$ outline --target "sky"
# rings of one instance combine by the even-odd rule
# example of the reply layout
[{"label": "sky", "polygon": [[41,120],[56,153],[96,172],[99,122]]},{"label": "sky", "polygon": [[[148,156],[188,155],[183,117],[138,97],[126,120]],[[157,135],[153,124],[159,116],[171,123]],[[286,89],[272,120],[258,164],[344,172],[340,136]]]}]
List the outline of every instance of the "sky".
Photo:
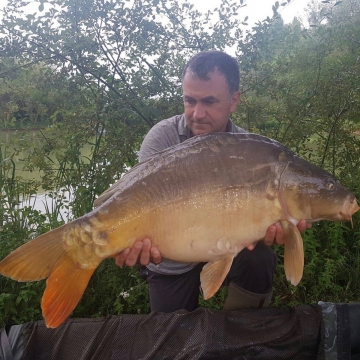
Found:
[{"label": "sky", "polygon": [[[272,7],[275,4],[276,0],[244,0],[245,6],[239,15],[245,15],[242,17],[249,16],[248,23],[253,24],[258,21],[264,20],[267,16],[271,16],[273,14]],[[285,23],[291,22],[295,16],[303,15],[303,10],[310,1],[311,0],[291,0],[289,4],[284,7],[281,6],[279,11]],[[220,5],[221,0],[189,0],[190,3],[194,4],[195,8],[203,13],[204,13],[208,10],[212,10]],[[28,7],[30,12],[35,12],[38,10],[39,2],[30,0]],[[287,2],[287,0],[279,0],[279,3]],[[228,0],[231,2],[235,0]],[[0,0],[1,3],[4,0]]]}]

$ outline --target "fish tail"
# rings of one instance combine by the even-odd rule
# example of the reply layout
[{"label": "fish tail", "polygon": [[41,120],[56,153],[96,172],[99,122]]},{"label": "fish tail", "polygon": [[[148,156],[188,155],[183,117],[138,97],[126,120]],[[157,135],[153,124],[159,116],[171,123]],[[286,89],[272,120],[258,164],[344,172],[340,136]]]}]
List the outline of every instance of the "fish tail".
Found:
[{"label": "fish tail", "polygon": [[79,301],[87,285],[90,278],[98,264],[92,264],[91,268],[84,266],[80,266],[66,248],[63,243],[64,232],[68,231],[68,224],[40,236],[16,249],[0,262],[0,274],[11,278],[18,281],[35,281],[47,278],[47,286],[42,299],[42,309],[45,320],[48,327],[57,327],[68,317]]},{"label": "fish tail", "polygon": [[47,286],[42,298],[41,306],[44,319],[48,328],[55,328],[65,321],[74,309],[80,300],[95,269],[96,268],[85,269],[78,266],[71,257],[64,255],[58,262],[55,268],[47,280]]},{"label": "fish tail", "polygon": [[34,240],[28,242],[16,249],[0,262],[0,274],[11,278],[11,279],[23,282],[28,281],[35,281],[47,278],[49,276],[58,260],[62,257],[65,252],[65,250],[62,244],[62,236],[66,225],[65,225],[40,236]]}]

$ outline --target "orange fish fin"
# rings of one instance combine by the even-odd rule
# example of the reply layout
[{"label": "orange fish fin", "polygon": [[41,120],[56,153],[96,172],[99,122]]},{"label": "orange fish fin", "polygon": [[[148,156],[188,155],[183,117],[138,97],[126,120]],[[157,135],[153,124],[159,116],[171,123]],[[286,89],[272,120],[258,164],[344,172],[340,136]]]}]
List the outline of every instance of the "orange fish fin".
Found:
[{"label": "orange fish fin", "polygon": [[32,281],[44,279],[49,276],[54,266],[58,260],[65,252],[62,242],[62,237],[65,225],[59,228],[42,235],[35,239],[21,246],[15,250],[0,262],[0,274],[11,278],[18,281]]},{"label": "orange fish fin", "polygon": [[280,221],[284,232],[285,237],[284,256],[284,267],[287,280],[293,285],[297,285],[300,281],[302,277],[303,273],[304,263],[304,256],[303,241],[300,233],[297,227],[288,221]]},{"label": "orange fish fin", "polygon": [[234,256],[232,255],[216,261],[207,263],[203,268],[200,274],[201,287],[203,292],[204,299],[207,300],[213,296],[218,290],[222,284],[229,271],[233,261]]},{"label": "orange fish fin", "polygon": [[70,314],[74,309],[80,300],[91,277],[95,269],[96,268],[87,269],[82,268],[70,257],[65,255],[57,262],[56,267],[47,280],[47,286],[42,298],[42,302],[41,304],[43,316],[47,327],[55,328],[61,324]]}]

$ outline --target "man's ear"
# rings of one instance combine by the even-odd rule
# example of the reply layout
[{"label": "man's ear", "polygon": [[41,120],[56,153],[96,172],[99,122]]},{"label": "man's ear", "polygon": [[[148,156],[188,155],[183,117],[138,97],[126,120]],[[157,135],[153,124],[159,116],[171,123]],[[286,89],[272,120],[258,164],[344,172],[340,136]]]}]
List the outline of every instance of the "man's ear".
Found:
[{"label": "man's ear", "polygon": [[235,111],[237,105],[240,100],[241,95],[240,91],[235,92],[232,96],[231,99],[230,111],[231,113]]}]

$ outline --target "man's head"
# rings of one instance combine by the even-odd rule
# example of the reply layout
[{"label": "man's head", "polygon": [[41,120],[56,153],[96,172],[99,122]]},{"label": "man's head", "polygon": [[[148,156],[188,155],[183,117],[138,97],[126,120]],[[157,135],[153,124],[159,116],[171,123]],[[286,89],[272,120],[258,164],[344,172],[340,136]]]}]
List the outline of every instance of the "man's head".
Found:
[{"label": "man's head", "polygon": [[191,131],[196,135],[213,132],[221,132],[225,131],[229,116],[235,109],[240,98],[239,85],[239,68],[236,60],[228,55],[220,51],[209,51],[202,52],[190,59],[184,69],[182,78],[185,116],[187,124]]}]

